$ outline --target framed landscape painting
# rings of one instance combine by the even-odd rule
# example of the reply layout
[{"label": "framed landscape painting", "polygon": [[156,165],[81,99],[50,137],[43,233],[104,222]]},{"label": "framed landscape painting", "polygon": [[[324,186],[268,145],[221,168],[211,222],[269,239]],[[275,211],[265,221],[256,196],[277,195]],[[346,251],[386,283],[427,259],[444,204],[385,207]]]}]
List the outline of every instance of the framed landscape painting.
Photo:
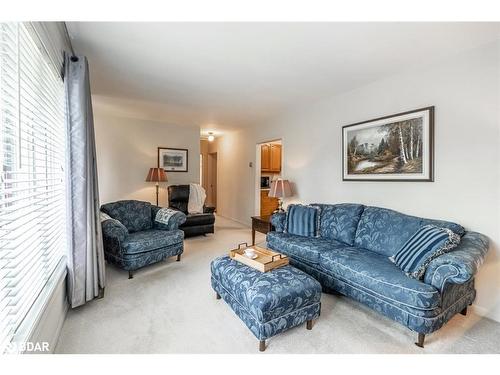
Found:
[{"label": "framed landscape painting", "polygon": [[158,147],[158,167],[162,168],[166,171],[171,172],[188,172],[188,150],[186,149],[166,148],[162,147]]},{"label": "framed landscape painting", "polygon": [[349,125],[343,126],[342,130],[343,150],[343,181],[433,181],[434,127],[434,107],[428,107]]}]

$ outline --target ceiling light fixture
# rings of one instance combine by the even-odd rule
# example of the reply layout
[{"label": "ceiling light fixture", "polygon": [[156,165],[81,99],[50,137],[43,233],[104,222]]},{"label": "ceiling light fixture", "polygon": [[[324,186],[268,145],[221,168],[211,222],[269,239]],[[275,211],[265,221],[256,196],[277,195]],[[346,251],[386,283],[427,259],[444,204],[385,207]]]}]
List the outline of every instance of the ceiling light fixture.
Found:
[{"label": "ceiling light fixture", "polygon": [[209,132],[208,139],[209,142],[213,142],[215,138],[212,132]]}]

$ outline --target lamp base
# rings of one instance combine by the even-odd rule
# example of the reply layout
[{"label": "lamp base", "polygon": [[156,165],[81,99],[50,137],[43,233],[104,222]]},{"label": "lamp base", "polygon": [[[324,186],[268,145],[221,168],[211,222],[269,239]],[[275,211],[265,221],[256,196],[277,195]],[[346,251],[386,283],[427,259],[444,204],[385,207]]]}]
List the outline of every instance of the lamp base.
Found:
[{"label": "lamp base", "polygon": [[274,212],[273,210],[273,214],[278,213],[283,213],[286,211],[283,208],[283,202],[281,198],[279,198],[278,201],[278,207]]}]

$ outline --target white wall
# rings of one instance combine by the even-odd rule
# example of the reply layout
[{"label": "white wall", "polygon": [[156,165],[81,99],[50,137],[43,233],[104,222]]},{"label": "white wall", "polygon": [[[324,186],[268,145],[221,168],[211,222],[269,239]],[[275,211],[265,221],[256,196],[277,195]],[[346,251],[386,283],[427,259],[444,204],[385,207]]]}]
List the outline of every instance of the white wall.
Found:
[{"label": "white wall", "polygon": [[[500,43],[495,43],[451,57],[436,64],[385,79],[344,94],[309,105],[305,104],[251,132],[242,132],[224,138],[227,145],[219,155],[219,159],[232,159],[222,173],[231,173],[231,177],[220,181],[220,214],[248,223],[253,210],[255,181],[247,163],[255,160],[255,143],[270,139],[283,138],[284,176],[296,184],[296,195],[291,200],[306,202],[354,202],[391,208],[410,214],[455,221],[470,229],[486,234],[491,240],[490,251],[477,279],[478,296],[476,303],[479,312],[500,321],[500,176],[499,148],[500,144],[499,124],[500,92]],[[435,182],[342,182],[341,126],[430,105],[435,105]],[[236,153],[233,159],[229,153]]]},{"label": "white wall", "polygon": [[160,183],[160,192],[159,203],[162,207],[167,205],[167,185],[176,184],[199,183],[200,141],[200,127],[179,126],[137,119],[123,118],[99,109],[99,105],[95,105],[94,112],[100,199],[101,204],[118,200],[133,199],[147,201],[156,204],[155,183],[145,182],[149,168],[157,166],[157,147],[183,148],[188,149],[188,172],[167,172],[168,183]]}]

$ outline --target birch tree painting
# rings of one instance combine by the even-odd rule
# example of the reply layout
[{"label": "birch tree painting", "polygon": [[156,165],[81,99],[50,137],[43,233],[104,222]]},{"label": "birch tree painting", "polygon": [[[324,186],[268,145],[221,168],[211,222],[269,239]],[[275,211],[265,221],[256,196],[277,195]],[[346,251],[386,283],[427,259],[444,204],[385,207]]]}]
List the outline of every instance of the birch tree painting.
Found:
[{"label": "birch tree painting", "polygon": [[[418,111],[414,111],[389,117],[385,121],[375,120],[344,127],[344,166],[347,170],[347,175],[344,170],[344,177],[349,176],[356,178],[367,179],[377,175],[383,179],[398,179],[398,175],[408,179],[415,178],[425,180],[431,180],[431,170],[425,166],[433,167],[430,162],[432,155],[430,145],[424,146],[424,135],[429,143],[433,116],[431,108],[422,110],[416,115],[407,115]],[[424,150],[428,150],[428,155],[424,155]],[[418,115],[421,111],[424,115]]]}]

